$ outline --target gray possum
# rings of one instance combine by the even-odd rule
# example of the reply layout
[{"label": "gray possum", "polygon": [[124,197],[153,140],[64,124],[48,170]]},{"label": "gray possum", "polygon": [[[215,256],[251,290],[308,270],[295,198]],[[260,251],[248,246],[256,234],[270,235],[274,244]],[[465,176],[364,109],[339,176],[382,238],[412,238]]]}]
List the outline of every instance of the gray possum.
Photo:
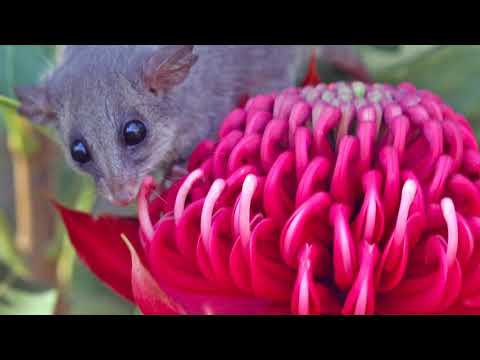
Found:
[{"label": "gray possum", "polygon": [[[15,89],[21,104],[18,112],[38,124],[50,126],[56,129],[67,160],[73,168],[90,175],[95,181],[98,193],[117,206],[126,206],[134,200],[144,177],[159,170],[166,175],[173,165],[186,158],[199,140],[214,136],[217,126],[238,103],[242,96],[271,92],[295,85],[300,68],[307,63],[313,47],[300,45],[204,45],[81,45],[65,47],[56,67],[45,76],[40,85]],[[338,61],[343,65],[355,67],[356,63]],[[340,60],[349,58],[340,56]]]}]

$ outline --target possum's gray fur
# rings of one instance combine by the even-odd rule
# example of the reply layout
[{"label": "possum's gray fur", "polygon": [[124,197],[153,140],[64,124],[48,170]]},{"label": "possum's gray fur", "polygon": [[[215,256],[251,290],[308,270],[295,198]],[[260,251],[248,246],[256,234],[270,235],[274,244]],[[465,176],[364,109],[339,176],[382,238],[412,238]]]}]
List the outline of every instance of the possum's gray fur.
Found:
[{"label": "possum's gray fur", "polygon": [[[237,104],[241,96],[269,92],[295,85],[296,76],[303,65],[307,62],[312,49],[308,46],[268,45],[201,46],[181,45],[126,45],[104,46],[84,45],[80,46],[66,46],[61,53],[58,65],[46,77],[40,86],[20,89],[16,92],[23,104],[19,111],[36,122],[54,126],[57,130],[67,158],[73,167],[91,175],[95,181],[99,192],[113,202],[127,198],[133,199],[144,176],[158,169],[167,170],[174,162],[186,156],[200,139],[213,136],[220,122]],[[146,140],[133,148],[125,146],[122,142],[122,130],[125,123],[133,119],[142,120],[147,127],[148,133]],[[78,138],[84,138],[88,145],[93,160],[81,167],[70,158],[70,144]]]}]

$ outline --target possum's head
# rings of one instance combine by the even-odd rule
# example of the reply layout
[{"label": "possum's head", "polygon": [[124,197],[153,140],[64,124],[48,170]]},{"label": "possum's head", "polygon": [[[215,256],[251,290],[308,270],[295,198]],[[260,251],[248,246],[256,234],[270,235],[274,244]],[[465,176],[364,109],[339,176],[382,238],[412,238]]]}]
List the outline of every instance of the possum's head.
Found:
[{"label": "possum's head", "polygon": [[100,193],[116,205],[127,205],[135,199],[143,177],[156,169],[167,169],[175,159],[182,128],[180,116],[181,110],[171,97],[175,88],[184,82],[197,59],[192,46],[78,46],[67,47],[62,62],[40,86],[15,89],[21,103],[19,112],[36,123],[55,127],[58,131],[66,157],[75,168],[92,176]]}]

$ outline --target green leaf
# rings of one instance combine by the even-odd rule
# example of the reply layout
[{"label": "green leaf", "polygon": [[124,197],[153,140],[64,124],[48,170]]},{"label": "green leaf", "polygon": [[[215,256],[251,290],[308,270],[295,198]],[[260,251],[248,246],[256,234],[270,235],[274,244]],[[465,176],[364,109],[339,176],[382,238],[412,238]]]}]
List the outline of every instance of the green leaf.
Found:
[{"label": "green leaf", "polygon": [[55,141],[55,137],[54,133],[51,129],[33,124],[17,113],[17,109],[20,104],[17,100],[0,95],[0,119],[5,126],[7,131],[8,144],[10,151],[18,151],[29,154],[37,150],[38,146],[35,136],[35,132],[39,132],[54,141]]},{"label": "green leaf", "polygon": [[40,293],[34,293],[13,289],[9,289],[5,294],[3,299],[6,303],[0,305],[0,315],[52,315],[55,309],[57,298],[57,293],[54,289],[45,291]]},{"label": "green leaf", "polygon": [[0,263],[0,315],[50,315],[54,313],[58,294],[56,290],[47,288],[36,283],[31,282],[18,276],[4,263]]},{"label": "green leaf", "polygon": [[13,88],[19,85],[30,85],[36,83],[50,66],[52,66],[56,48],[54,45],[2,45],[0,48],[0,93],[6,96],[13,97],[14,93]]},{"label": "green leaf", "polygon": [[358,45],[356,46],[362,57],[363,60],[370,72],[375,78],[380,73],[392,66],[400,64],[407,64],[412,61],[413,61],[424,54],[429,52],[438,47],[438,45],[397,45],[396,51],[386,51],[375,46]]},{"label": "green leaf", "polygon": [[109,288],[101,282],[80,262],[76,262],[76,267],[73,278],[70,291],[68,295],[71,308],[69,314],[76,315],[131,315],[134,310],[133,305],[116,294]]},{"label": "green leaf", "polygon": [[479,85],[480,81],[480,46],[472,45],[451,45],[438,47],[423,54],[414,60],[392,66],[382,71],[378,76],[378,80],[387,82],[396,83],[407,81],[411,82],[420,88],[426,88],[439,94],[446,102],[465,115],[473,122],[477,123],[480,119]]},{"label": "green leaf", "polygon": [[36,140],[33,127],[27,120],[18,114],[16,109],[18,105],[16,101],[6,97],[0,96],[0,118],[3,118],[5,126],[7,130],[7,136],[8,146],[10,151],[23,153],[27,155],[35,152],[38,148],[38,143]]},{"label": "green leaf", "polygon": [[372,47],[379,50],[384,51],[391,52],[395,52],[400,50],[401,45],[369,45]]},{"label": "green leaf", "polygon": [[[37,84],[41,78],[53,65],[53,60],[55,56],[56,46],[52,45],[0,45],[0,95],[4,96],[0,100],[3,110],[1,116],[10,116],[11,113],[16,111],[18,104],[14,99],[6,99],[5,97],[14,98],[14,88],[17,86]],[[18,129],[19,125],[14,124],[15,118],[6,125],[14,128],[14,134],[9,136],[9,141],[13,146],[24,150],[28,139],[20,137]],[[5,123],[0,120],[0,128],[5,129]],[[47,129],[46,134],[52,134]]]}]

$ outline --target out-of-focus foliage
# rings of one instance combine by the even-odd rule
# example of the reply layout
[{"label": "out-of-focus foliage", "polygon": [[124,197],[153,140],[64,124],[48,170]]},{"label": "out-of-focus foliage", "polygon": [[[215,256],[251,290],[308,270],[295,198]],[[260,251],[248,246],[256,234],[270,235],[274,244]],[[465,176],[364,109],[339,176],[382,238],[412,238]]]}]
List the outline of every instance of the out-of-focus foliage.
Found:
[{"label": "out-of-focus foliage", "polygon": [[31,283],[24,280],[4,264],[0,263],[0,315],[49,315],[53,314],[56,305],[58,293],[55,289],[47,289],[37,284]]},{"label": "out-of-focus foliage", "polygon": [[25,266],[15,250],[12,230],[10,225],[8,223],[5,214],[0,209],[0,261],[9,267],[15,274],[22,275],[26,275],[27,273]]},{"label": "out-of-focus foliage", "polygon": [[49,45],[2,45],[0,48],[0,93],[13,98],[13,86],[33,84],[40,78],[43,73],[53,62],[55,51],[55,46]]},{"label": "out-of-focus foliage", "polygon": [[7,138],[9,150],[13,152],[22,153],[27,156],[38,150],[38,144],[36,140],[35,131],[34,127],[24,118],[20,116],[17,112],[18,103],[10,98],[5,97],[0,95],[0,115],[3,119],[3,123],[6,129]]},{"label": "out-of-focus foliage", "polygon": [[424,45],[408,46],[404,45],[395,50],[385,51],[385,49],[369,48],[362,48],[362,54],[377,81],[382,82],[399,83],[405,81],[411,82],[420,88],[424,88],[434,91],[444,98],[444,100],[469,118],[478,131],[480,128],[477,124],[480,120],[480,90],[478,85],[480,81],[480,46],[474,45],[455,45],[445,46]]}]

